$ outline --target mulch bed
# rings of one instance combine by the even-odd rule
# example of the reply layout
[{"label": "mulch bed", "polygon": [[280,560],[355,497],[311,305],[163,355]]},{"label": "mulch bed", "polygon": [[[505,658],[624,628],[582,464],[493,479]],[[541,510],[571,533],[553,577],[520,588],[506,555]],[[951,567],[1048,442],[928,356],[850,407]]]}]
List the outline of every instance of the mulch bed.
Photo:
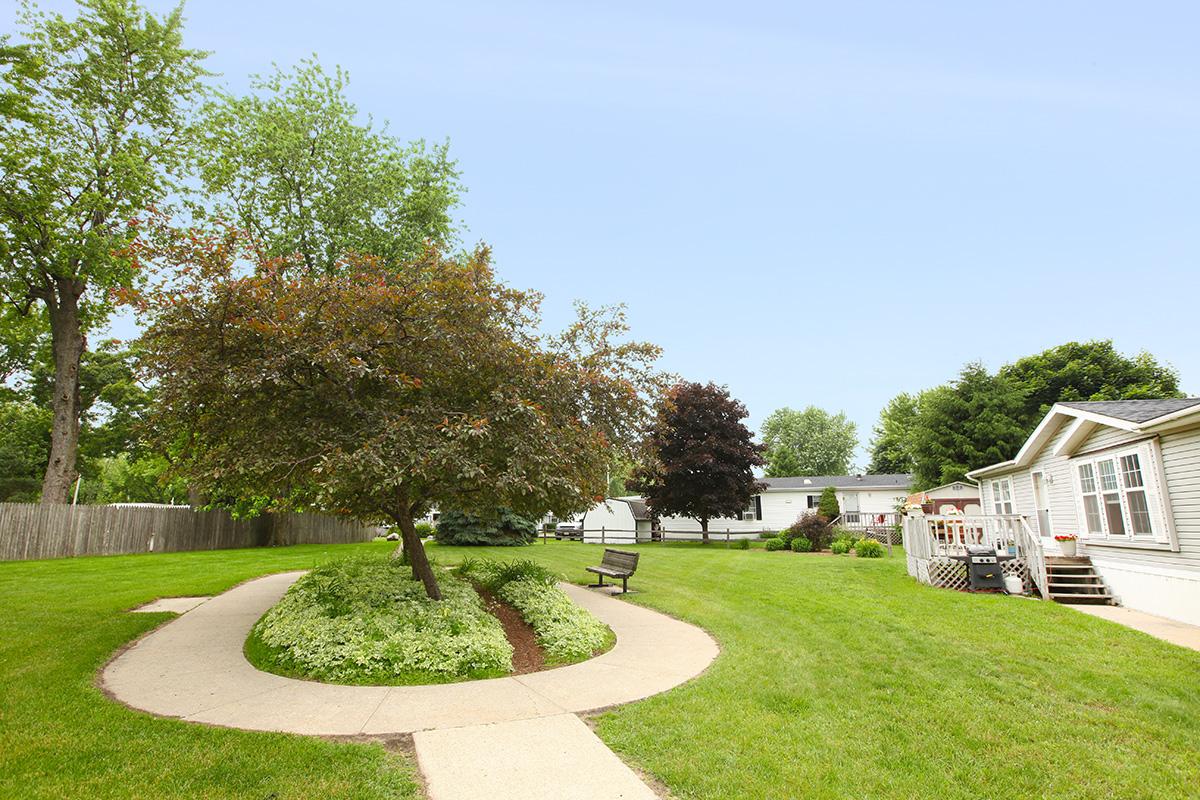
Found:
[{"label": "mulch bed", "polygon": [[482,587],[476,586],[476,589],[484,601],[486,609],[501,622],[507,638],[513,648],[513,674],[525,674],[545,669],[545,658],[544,653],[537,640],[534,630],[524,620],[516,609],[500,600]]}]

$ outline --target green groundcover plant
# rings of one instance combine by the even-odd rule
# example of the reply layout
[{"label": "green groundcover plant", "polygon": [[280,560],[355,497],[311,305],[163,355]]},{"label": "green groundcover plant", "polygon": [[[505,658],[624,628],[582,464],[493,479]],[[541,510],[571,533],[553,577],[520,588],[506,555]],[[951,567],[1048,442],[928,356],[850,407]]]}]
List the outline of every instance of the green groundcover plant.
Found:
[{"label": "green groundcover plant", "polygon": [[476,582],[516,609],[535,632],[549,665],[571,663],[586,659],[611,646],[615,637],[609,628],[584,609],[574,604],[566,594],[556,586],[557,576],[539,564],[528,560],[504,562],[468,559],[459,566],[458,573]]},{"label": "green groundcover plant", "polygon": [[422,586],[397,559],[378,555],[336,560],[316,568],[296,582],[253,628],[246,647],[247,657],[258,667],[269,671],[328,682],[355,684],[404,684],[433,683],[504,675],[512,670],[512,648],[499,621],[487,611],[471,584],[459,578],[444,581],[442,601],[429,600]]}]

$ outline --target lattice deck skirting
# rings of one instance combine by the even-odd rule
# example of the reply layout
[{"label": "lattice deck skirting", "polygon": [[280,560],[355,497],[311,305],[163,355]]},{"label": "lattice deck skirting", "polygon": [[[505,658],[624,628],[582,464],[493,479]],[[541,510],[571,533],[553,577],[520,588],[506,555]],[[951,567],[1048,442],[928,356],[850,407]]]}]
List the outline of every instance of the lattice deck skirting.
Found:
[{"label": "lattice deck skirting", "polygon": [[[969,583],[966,564],[948,558],[937,557],[924,561],[918,561],[916,577],[919,581],[936,587],[964,591],[968,589]],[[1002,562],[1001,568],[1004,575],[1015,575],[1021,578],[1024,592],[1030,591],[1031,584],[1026,563],[1022,557]]]}]

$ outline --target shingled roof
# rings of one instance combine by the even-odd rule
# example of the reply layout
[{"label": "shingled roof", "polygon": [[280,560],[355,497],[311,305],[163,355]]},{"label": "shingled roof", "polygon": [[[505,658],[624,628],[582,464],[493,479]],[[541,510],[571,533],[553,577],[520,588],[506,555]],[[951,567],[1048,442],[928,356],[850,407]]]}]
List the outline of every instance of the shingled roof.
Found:
[{"label": "shingled roof", "polygon": [[767,478],[762,479],[769,489],[822,489],[828,486],[845,489],[898,488],[906,490],[912,481],[912,474],[875,474],[871,475],[805,476]]},{"label": "shingled roof", "polygon": [[1181,398],[1179,399],[1161,399],[1063,402],[1059,404],[1065,407],[1098,414],[1133,423],[1143,423],[1185,409],[1200,405],[1200,398]]}]

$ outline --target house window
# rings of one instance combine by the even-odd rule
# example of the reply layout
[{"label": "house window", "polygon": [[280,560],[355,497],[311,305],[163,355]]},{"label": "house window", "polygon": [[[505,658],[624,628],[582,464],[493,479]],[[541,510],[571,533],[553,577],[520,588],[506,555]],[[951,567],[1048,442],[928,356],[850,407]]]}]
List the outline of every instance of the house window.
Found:
[{"label": "house window", "polygon": [[994,480],[990,482],[993,505],[995,515],[1012,515],[1014,512],[1011,481],[1007,478],[999,480]]},{"label": "house window", "polygon": [[1144,446],[1131,451],[1105,454],[1077,462],[1075,468],[1077,494],[1087,535],[1095,537],[1165,538],[1164,526],[1156,520],[1157,499],[1151,497],[1152,487],[1146,482],[1150,461],[1150,450]]},{"label": "house window", "polygon": [[818,508],[820,499],[820,495],[807,495],[807,507],[810,509],[814,509]]},{"label": "house window", "polygon": [[757,519],[758,515],[758,503],[759,501],[757,497],[752,497],[747,508],[741,512],[740,519],[743,521],[753,521]]}]

